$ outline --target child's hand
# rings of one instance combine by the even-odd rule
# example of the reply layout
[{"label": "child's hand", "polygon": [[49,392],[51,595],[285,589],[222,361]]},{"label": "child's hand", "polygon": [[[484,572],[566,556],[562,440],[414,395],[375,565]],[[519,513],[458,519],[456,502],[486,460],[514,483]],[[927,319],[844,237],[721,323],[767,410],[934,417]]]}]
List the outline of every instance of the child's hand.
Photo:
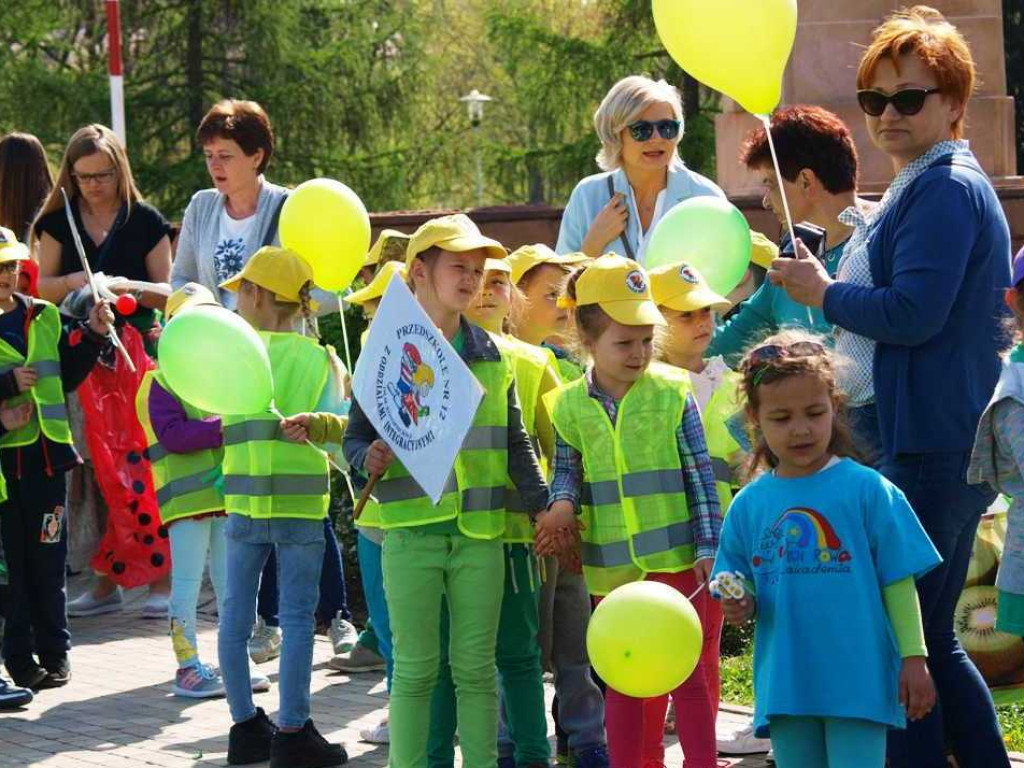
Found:
[{"label": "child's hand", "polygon": [[281,428],[285,438],[293,442],[300,443],[304,443],[309,440],[309,436],[310,414],[304,413],[283,419],[280,423]]},{"label": "child's hand", "polygon": [[33,410],[33,403],[29,401],[13,407],[0,407],[0,422],[7,431],[13,431],[18,429],[28,423],[32,416]]},{"label": "child's hand", "polygon": [[756,600],[752,595],[748,594],[739,600],[728,598],[722,599],[721,603],[724,615],[726,621],[736,626],[740,626],[753,619],[756,613]]},{"label": "child's hand", "polygon": [[23,393],[31,389],[37,382],[38,378],[38,374],[33,368],[24,366],[15,368],[13,372],[15,377],[19,392]]},{"label": "child's hand", "polygon": [[924,657],[917,656],[904,658],[899,681],[899,694],[900,702],[906,710],[908,719],[913,721],[920,720],[930,712],[936,703],[936,693],[933,682]]},{"label": "child's hand", "polygon": [[90,329],[95,333],[102,336],[108,336],[114,326],[115,318],[109,301],[105,300],[101,300],[90,309],[88,324]]},{"label": "child's hand", "polygon": [[712,572],[714,563],[714,558],[709,558],[705,557],[697,560],[694,565],[693,570],[698,586],[708,581]]},{"label": "child's hand", "polygon": [[554,555],[562,555],[574,546],[578,542],[579,531],[583,529],[582,522],[576,517],[573,503],[562,500],[554,502],[547,510],[537,514],[535,528],[535,551],[541,556]]},{"label": "child's hand", "polygon": [[375,475],[380,476],[384,474],[395,459],[395,455],[385,441],[378,439],[371,444],[364,461],[364,469],[371,476]]}]

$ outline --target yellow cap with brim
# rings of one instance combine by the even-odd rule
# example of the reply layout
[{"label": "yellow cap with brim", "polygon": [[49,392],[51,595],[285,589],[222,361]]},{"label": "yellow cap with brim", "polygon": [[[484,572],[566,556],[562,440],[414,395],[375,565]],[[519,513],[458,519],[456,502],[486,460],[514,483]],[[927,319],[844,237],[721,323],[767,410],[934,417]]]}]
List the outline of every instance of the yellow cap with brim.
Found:
[{"label": "yellow cap with brim", "polygon": [[480,249],[485,250],[487,258],[504,259],[507,255],[505,248],[498,242],[483,235],[473,221],[463,214],[453,214],[439,217],[425,222],[413,235],[406,249],[406,266],[410,265],[417,256],[432,247],[437,247],[442,250],[454,253],[460,253]]},{"label": "yellow cap with brim", "polygon": [[168,298],[164,310],[164,314],[167,320],[171,319],[182,311],[198,306],[208,305],[219,306],[219,302],[210,290],[201,284],[189,282],[173,292]]},{"label": "yellow cap with brim", "polygon": [[[245,280],[273,293],[280,301],[292,303],[301,303],[301,291],[307,284],[313,282],[313,273],[309,264],[295,252],[285,248],[273,246],[264,246],[253,255],[240,272],[218,286],[223,290],[237,292],[242,281]],[[317,303],[310,300],[310,309],[315,311]]]},{"label": "yellow cap with brim", "polygon": [[518,284],[526,273],[535,267],[545,264],[564,266],[567,270],[590,259],[586,254],[580,253],[558,254],[546,245],[540,243],[522,246],[509,255],[508,260],[511,266],[511,279],[514,284]]},{"label": "yellow cap with brim", "polygon": [[647,274],[637,262],[614,254],[606,254],[595,260],[585,269],[576,282],[576,295],[575,306],[579,307],[596,304],[616,322],[630,326],[653,325],[666,325],[665,320],[653,299]]},{"label": "yellow cap with brim", "polygon": [[19,242],[13,231],[5,227],[0,227],[0,263],[6,263],[16,261],[24,261],[29,259],[29,250],[27,246]]},{"label": "yellow cap with brim", "polygon": [[752,247],[751,262],[765,269],[769,269],[772,261],[778,257],[779,253],[779,247],[762,233],[751,230]]},{"label": "yellow cap with brim", "polygon": [[[394,229],[383,229],[367,255],[363,267],[377,265],[385,255],[389,256],[396,255],[400,252],[404,257],[400,261],[404,261],[405,250],[412,236]],[[384,261],[399,260],[392,258]],[[394,248],[395,254],[390,253]]]},{"label": "yellow cap with brim", "polygon": [[484,271],[489,272],[493,271],[511,274],[512,270],[510,265],[507,259],[499,259],[489,258],[485,260]]},{"label": "yellow cap with brim", "polygon": [[383,264],[373,278],[370,283],[361,289],[345,297],[345,301],[354,305],[361,305],[373,300],[382,298],[394,276],[399,275],[403,281],[406,275],[406,268],[403,262],[391,261]]},{"label": "yellow cap with brim", "polygon": [[730,301],[713,291],[696,268],[684,263],[677,263],[662,266],[651,270],[649,274],[653,298],[658,306],[684,312],[690,312],[710,308],[716,311],[724,311],[731,307]]}]

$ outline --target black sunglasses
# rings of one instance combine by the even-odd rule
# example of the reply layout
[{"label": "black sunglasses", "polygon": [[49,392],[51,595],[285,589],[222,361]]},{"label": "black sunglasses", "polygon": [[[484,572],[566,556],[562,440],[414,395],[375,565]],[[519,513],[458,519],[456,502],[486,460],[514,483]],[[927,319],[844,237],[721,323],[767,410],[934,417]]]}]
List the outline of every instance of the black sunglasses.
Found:
[{"label": "black sunglasses", "polygon": [[627,126],[631,136],[636,142],[645,142],[651,139],[656,128],[662,138],[668,140],[674,140],[679,134],[681,122],[677,120],[664,119],[666,120],[650,121],[643,120],[632,123]]},{"label": "black sunglasses", "polygon": [[767,344],[757,347],[749,352],[745,363],[747,370],[760,369],[755,372],[753,382],[754,386],[758,386],[770,362],[786,358],[812,357],[826,354],[826,349],[822,344],[812,341],[798,341],[787,345]]},{"label": "black sunglasses", "polygon": [[932,94],[941,92],[941,88],[907,88],[888,95],[880,91],[868,89],[857,91],[857,97],[859,105],[863,112],[871,116],[877,117],[882,115],[890,102],[898,112],[906,116],[914,115],[920,112],[924,105],[927,97]]}]

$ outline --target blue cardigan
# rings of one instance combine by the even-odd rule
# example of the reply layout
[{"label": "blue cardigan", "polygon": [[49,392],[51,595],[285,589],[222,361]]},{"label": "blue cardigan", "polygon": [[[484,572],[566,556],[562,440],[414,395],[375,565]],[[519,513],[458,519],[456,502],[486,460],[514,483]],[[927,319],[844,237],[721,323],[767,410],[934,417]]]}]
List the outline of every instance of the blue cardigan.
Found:
[{"label": "blue cardigan", "polygon": [[900,199],[870,226],[868,253],[874,288],[836,282],[827,289],[823,309],[828,322],[877,341],[873,372],[882,443],[887,454],[971,451],[978,421],[992,394],[1000,372],[1000,349],[1005,346],[1003,293],[1011,280],[1011,250],[1009,229],[999,199],[973,154],[962,153],[939,158],[906,189]]}]

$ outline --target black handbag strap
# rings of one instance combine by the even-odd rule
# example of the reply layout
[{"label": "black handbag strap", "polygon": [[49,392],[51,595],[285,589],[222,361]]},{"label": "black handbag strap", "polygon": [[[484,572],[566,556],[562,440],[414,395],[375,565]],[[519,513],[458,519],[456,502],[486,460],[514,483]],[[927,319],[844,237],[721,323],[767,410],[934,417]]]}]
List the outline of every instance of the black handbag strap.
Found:
[{"label": "black handbag strap", "polygon": [[261,247],[267,246],[271,245],[278,232],[279,222],[282,209],[288,197],[287,191],[277,205],[271,218],[261,243]]},{"label": "black handbag strap", "polygon": [[[627,222],[620,238],[625,248],[627,258],[635,261],[635,255],[632,247],[628,239],[628,210],[627,212]],[[613,174],[609,174],[606,178],[609,195],[609,199],[613,199],[616,194],[613,181]]]}]

